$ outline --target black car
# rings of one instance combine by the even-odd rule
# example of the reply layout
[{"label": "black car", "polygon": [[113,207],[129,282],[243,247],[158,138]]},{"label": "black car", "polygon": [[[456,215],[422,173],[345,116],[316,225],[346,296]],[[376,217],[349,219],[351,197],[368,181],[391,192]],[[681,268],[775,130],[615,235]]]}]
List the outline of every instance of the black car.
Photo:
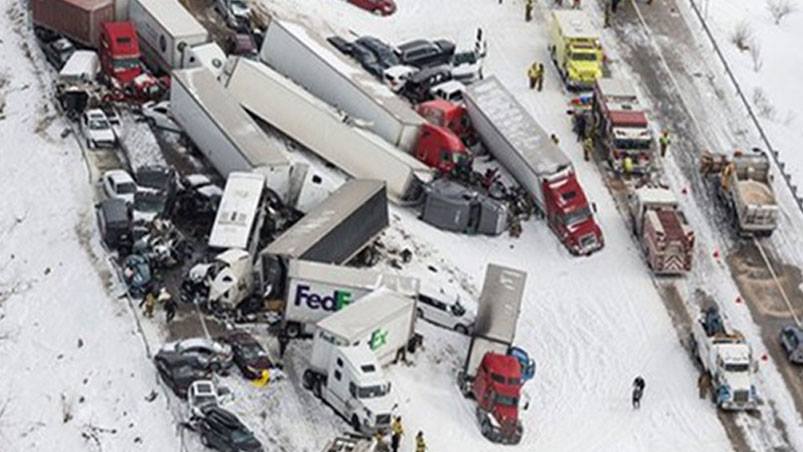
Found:
[{"label": "black car", "polygon": [[351,51],[353,44],[345,39],[339,36],[332,36],[326,39],[326,40],[340,52],[346,55],[351,55]]},{"label": "black car", "polygon": [[[177,188],[177,176],[173,169],[158,165],[145,165],[136,170],[134,177],[141,192],[148,193],[154,198],[159,197],[163,200],[163,206],[164,212],[170,212]],[[154,199],[149,200],[153,203]]]},{"label": "black car", "polygon": [[451,68],[447,65],[441,65],[443,66],[425,68],[409,77],[400,92],[401,95],[414,103],[419,103],[431,99],[430,88],[436,85],[452,80],[452,75]]},{"label": "black car", "polygon": [[212,373],[206,368],[205,364],[196,357],[168,351],[160,351],[154,358],[155,365],[162,379],[179,398],[186,398],[189,387],[194,381],[202,379],[209,379]]},{"label": "black car", "polygon": [[448,40],[440,40],[432,41],[421,39],[408,42],[398,46],[396,53],[398,58],[402,64],[422,68],[438,66],[450,63],[455,50],[455,44]]},{"label": "black car", "polygon": [[72,55],[76,49],[72,42],[65,38],[59,38],[49,42],[42,42],[42,49],[47,60],[57,71],[61,70],[67,61]]},{"label": "black car", "polygon": [[376,55],[368,48],[361,44],[354,42],[351,47],[351,56],[359,62],[364,69],[374,76],[380,77],[383,69]]},{"label": "black car", "polygon": [[395,54],[392,48],[377,38],[370,36],[364,36],[357,39],[355,42],[371,51],[377,57],[377,63],[383,70],[400,64],[398,58]]},{"label": "black car", "polygon": [[256,439],[251,431],[233,414],[217,406],[207,406],[202,409],[203,416],[199,423],[199,430],[202,444],[207,447],[222,451],[242,452],[263,452],[262,444]]},{"label": "black car", "polygon": [[125,201],[115,198],[110,198],[97,205],[97,216],[101,237],[103,241],[109,248],[117,250],[130,250],[133,243],[132,236],[132,221],[133,221],[131,209]]},{"label": "black car", "polygon": [[231,346],[234,357],[234,361],[245,378],[252,379],[259,378],[264,370],[268,370],[273,367],[269,355],[259,343],[249,334],[243,331],[235,331],[216,339]]}]

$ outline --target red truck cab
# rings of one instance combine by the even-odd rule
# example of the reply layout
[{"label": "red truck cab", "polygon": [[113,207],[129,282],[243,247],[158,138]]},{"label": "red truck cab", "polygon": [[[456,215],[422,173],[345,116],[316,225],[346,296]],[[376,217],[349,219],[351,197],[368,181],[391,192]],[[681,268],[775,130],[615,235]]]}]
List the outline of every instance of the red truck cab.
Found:
[{"label": "red truck cab", "polygon": [[484,355],[473,383],[472,391],[478,406],[478,415],[482,434],[492,441],[505,444],[518,444],[522,438],[523,428],[518,414],[522,383],[521,367],[519,362],[514,356],[489,352]]},{"label": "red truck cab", "polygon": [[463,141],[466,146],[472,146],[478,141],[476,133],[473,128],[466,108],[461,105],[455,104],[442,99],[436,99],[419,104],[416,109],[418,113],[431,123],[439,126],[448,128]]},{"label": "red truck cab", "polygon": [[429,166],[435,168],[444,173],[450,173],[460,166],[471,167],[471,156],[462,141],[448,128],[428,123],[421,125],[418,139],[415,151],[415,157]]},{"label": "red truck cab", "polygon": [[135,28],[132,22],[106,22],[102,24],[99,45],[99,53],[103,72],[110,78],[115,79],[124,85],[129,83],[142,73],[140,61],[141,55]]},{"label": "red truck cab", "polygon": [[547,220],[550,227],[567,247],[573,255],[590,255],[604,246],[604,240],[601,229],[595,220],[587,199],[582,188],[577,180],[573,171],[567,170],[561,173],[561,177],[543,181],[543,189]]}]

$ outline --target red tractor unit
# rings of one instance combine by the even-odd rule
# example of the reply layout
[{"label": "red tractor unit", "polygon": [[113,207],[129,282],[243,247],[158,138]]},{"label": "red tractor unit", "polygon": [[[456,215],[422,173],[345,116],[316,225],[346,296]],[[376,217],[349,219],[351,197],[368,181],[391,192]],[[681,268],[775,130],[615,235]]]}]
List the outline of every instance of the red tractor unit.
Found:
[{"label": "red tractor unit", "polygon": [[482,435],[493,442],[507,444],[519,444],[523,435],[523,429],[519,414],[520,404],[526,411],[528,403],[521,404],[523,383],[534,376],[534,364],[522,349],[512,347],[527,273],[489,263],[479,304],[478,314],[468,353],[463,369],[458,375],[458,385],[464,395],[476,401],[475,411]]},{"label": "red tractor unit", "polygon": [[122,86],[131,82],[142,73],[140,48],[135,28],[131,22],[106,22],[102,24],[99,43],[99,54],[102,68],[105,75],[111,79],[117,80]]},{"label": "red tractor unit", "polygon": [[625,80],[605,78],[597,80],[594,89],[593,105],[592,109],[597,132],[611,168],[619,174],[626,172],[638,175],[648,175],[654,167],[653,157],[655,152],[654,138],[645,113],[640,105],[636,92],[631,83]]},{"label": "red tractor unit", "polygon": [[436,125],[447,128],[460,138],[466,146],[473,146],[478,140],[465,107],[442,99],[437,99],[421,103],[416,107],[417,112],[429,122]]},{"label": "red tractor unit", "polygon": [[471,168],[471,156],[462,141],[448,128],[428,123],[424,123],[419,126],[419,137],[414,149],[416,158],[427,165],[447,174],[452,172],[459,167]]}]

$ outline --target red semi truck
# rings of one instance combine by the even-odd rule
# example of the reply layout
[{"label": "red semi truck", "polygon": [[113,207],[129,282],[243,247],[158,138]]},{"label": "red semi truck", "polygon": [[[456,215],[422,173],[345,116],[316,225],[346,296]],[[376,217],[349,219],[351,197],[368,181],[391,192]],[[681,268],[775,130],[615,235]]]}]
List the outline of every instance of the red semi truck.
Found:
[{"label": "red semi truck", "polygon": [[124,85],[130,83],[142,73],[142,69],[140,60],[141,56],[138,39],[135,28],[131,22],[106,22],[101,25],[100,39],[98,48],[101,65],[104,73],[110,78],[114,78]]},{"label": "red semi truck", "polygon": [[588,201],[578,180],[572,164],[568,158],[513,96],[494,76],[468,86],[464,98],[471,121],[485,147],[531,196],[536,207],[545,217],[550,227],[573,255],[590,255],[605,246],[602,231],[596,222]]},{"label": "red semi truck", "polygon": [[476,133],[473,128],[466,107],[441,99],[430,100],[417,105],[417,113],[423,117],[429,122],[438,126],[445,127],[459,137],[466,146],[473,146],[477,141]]}]

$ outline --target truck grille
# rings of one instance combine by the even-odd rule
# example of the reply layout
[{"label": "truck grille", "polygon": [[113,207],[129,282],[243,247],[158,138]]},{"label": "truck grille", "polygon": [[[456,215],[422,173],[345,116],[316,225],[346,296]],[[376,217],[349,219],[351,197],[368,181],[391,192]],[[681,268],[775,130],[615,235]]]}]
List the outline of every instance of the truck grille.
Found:
[{"label": "truck grille", "polygon": [[734,399],[733,397],[734,402],[739,403],[745,403],[749,401],[749,391],[747,390],[738,390],[734,392]]},{"label": "truck grille", "polygon": [[381,415],[377,415],[376,421],[376,425],[377,427],[381,427],[390,425],[391,419],[391,415],[389,414],[379,414]]},{"label": "truck grille", "polygon": [[596,243],[596,237],[592,234],[587,234],[580,239],[580,244],[582,248],[586,249],[591,247],[595,245]]}]

